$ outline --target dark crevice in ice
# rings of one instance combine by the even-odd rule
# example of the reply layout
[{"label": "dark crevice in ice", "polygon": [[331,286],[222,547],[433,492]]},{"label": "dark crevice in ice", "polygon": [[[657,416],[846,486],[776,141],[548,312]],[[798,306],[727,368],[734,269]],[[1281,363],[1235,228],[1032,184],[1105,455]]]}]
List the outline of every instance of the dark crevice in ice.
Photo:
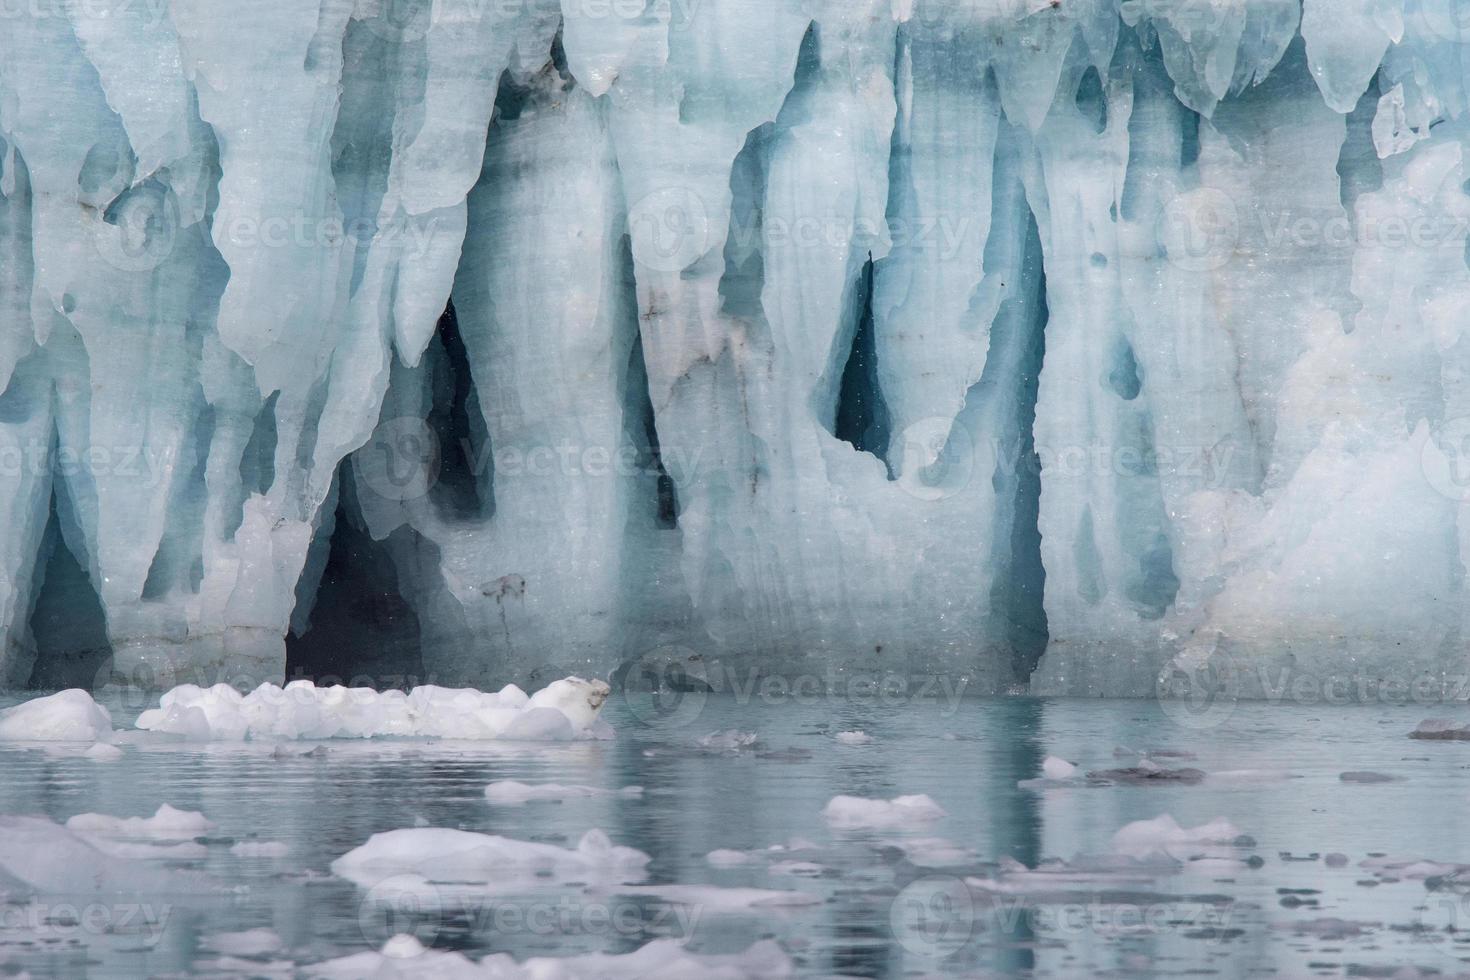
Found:
[{"label": "dark crevice in ice", "polygon": [[[989,599],[991,608],[1004,626],[1005,646],[1010,652],[1010,675],[1018,682],[1026,682],[1047,649],[1049,630],[1044,604],[1046,571],[1042,562],[1040,524],[1041,466],[1034,433],[1040,378],[1046,350],[1045,331],[1049,318],[1042,247],[1036,217],[1027,209],[1025,213],[1026,230],[1017,286],[1004,301],[994,321],[985,371],[977,387],[1002,386],[1001,412],[1006,414],[997,428],[997,465],[991,481],[996,494],[996,527],[991,559],[996,572]],[[997,213],[1004,213],[1006,183],[998,179],[995,192]],[[995,266],[999,256],[987,255],[987,268]],[[991,380],[995,373],[1004,373],[1006,378]],[[1009,176],[1005,168],[997,167],[998,174]]]},{"label": "dark crevice in ice", "polygon": [[1076,107],[1092,128],[1095,134],[1101,134],[1107,129],[1108,109],[1102,80],[1095,66],[1089,66],[1082,75],[1074,99]]},{"label": "dark crevice in ice", "polygon": [[251,434],[240,460],[239,471],[244,496],[267,493],[275,480],[275,457],[277,446],[276,408],[279,395],[278,391],[272,393],[265,401],[255,418]]},{"label": "dark crevice in ice", "polygon": [[193,467],[187,478],[176,483],[169,505],[165,529],[149,570],[142,593],[143,600],[161,599],[177,588],[197,595],[203,580],[203,527],[208,500],[206,478],[207,464],[216,426],[216,412],[205,396],[202,386],[196,385],[194,426],[183,446],[183,459]]},{"label": "dark crevice in ice", "polygon": [[494,512],[493,467],[489,449],[489,435],[485,428],[466,347],[460,332],[454,305],[451,299],[438,322],[436,337],[431,344],[424,366],[431,371],[432,405],[426,422],[439,443],[439,473],[431,491],[431,499],[441,515],[450,519],[476,519],[490,517]]},{"label": "dark crevice in ice", "polygon": [[[307,627],[299,635],[294,627],[286,636],[287,680],[310,679],[320,685],[337,683],[378,688],[405,687],[423,675],[419,618],[401,592],[398,571],[390,555],[389,542],[373,541],[358,517],[349,464],[344,463],[338,478],[341,489],[330,536],[329,551]],[[414,532],[405,527],[393,533],[412,536]]]},{"label": "dark crevice in ice", "polygon": [[1372,124],[1378,110],[1380,90],[1376,73],[1354,110],[1346,117],[1346,132],[1336,168],[1340,183],[1340,200],[1350,219],[1355,217],[1355,203],[1360,195],[1380,190],[1383,183],[1383,169],[1373,140]]},{"label": "dark crevice in ice", "polygon": [[[667,531],[676,528],[679,509],[676,485],[664,465],[657,428],[656,414],[649,394],[648,377],[641,332],[635,328],[624,377],[623,404],[626,437],[636,453],[635,468],[639,474],[652,474],[654,487],[653,517],[656,526]],[[624,285],[631,310],[637,310],[636,287],[633,277],[633,262],[630,237],[623,235],[620,244],[620,268],[626,270]]]},{"label": "dark crevice in ice", "polygon": [[1119,336],[1116,340],[1111,367],[1106,379],[1109,388],[1120,398],[1126,401],[1132,401],[1137,399],[1142,389],[1142,381],[1139,374],[1139,367],[1133,347],[1125,337]]},{"label": "dark crevice in ice", "polygon": [[1200,127],[1202,118],[1198,112],[1181,105],[1179,109],[1181,119],[1180,168],[1187,168],[1197,164],[1200,150]]},{"label": "dark crevice in ice", "polygon": [[36,600],[28,624],[37,655],[27,686],[33,690],[91,689],[98,673],[111,655],[103,606],[83,563],[73,552],[61,528],[68,517],[67,502],[59,497],[60,483],[52,495],[50,513],[37,560]]},{"label": "dark crevice in ice", "polygon": [[1138,569],[1128,571],[1122,584],[1122,592],[1143,620],[1156,620],[1162,617],[1173,603],[1181,585],[1174,570],[1172,547],[1167,533],[1168,523],[1160,487],[1152,416],[1146,409],[1121,417],[1120,447],[1131,451],[1130,455],[1117,454],[1113,460],[1123,486],[1115,501],[1115,522],[1125,554],[1135,557]]},{"label": "dark crevice in ice", "polygon": [[874,264],[870,255],[862,270],[855,303],[857,321],[839,384],[834,416],[833,434],[861,451],[870,453],[888,465],[886,454],[891,434],[890,413],[879,383],[877,349],[872,302],[873,298]]},{"label": "dark crevice in ice", "polygon": [[761,300],[764,283],[764,259],[762,249],[762,208],[767,186],[766,151],[775,131],[773,124],[767,123],[750,131],[732,166],[730,182],[731,192],[731,225],[724,249],[724,269],[718,286],[722,314],[765,325],[764,312]]}]

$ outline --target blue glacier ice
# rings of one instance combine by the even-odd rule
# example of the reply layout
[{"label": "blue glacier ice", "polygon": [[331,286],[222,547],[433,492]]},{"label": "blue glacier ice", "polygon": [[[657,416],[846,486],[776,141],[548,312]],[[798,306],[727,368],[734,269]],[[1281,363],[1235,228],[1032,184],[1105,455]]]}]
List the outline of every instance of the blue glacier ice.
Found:
[{"label": "blue glacier ice", "polygon": [[1170,672],[1214,669],[1219,682],[1259,696],[1281,669],[1360,683],[1441,683],[1465,673],[1470,427],[1469,0],[260,0],[226,9],[208,0],[45,0],[0,10],[0,688],[281,680],[295,673],[480,686],[677,671],[717,688],[735,673],[817,677],[945,675],[974,692],[1150,695]]}]

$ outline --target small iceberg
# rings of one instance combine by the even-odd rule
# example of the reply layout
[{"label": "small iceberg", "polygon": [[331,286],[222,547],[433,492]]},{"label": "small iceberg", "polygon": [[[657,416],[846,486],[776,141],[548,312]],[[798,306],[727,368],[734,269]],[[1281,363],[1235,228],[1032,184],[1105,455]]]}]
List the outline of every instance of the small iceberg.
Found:
[{"label": "small iceberg", "polygon": [[550,741],[611,738],[611,728],[597,716],[611,691],[604,681],[567,677],[529,696],[513,684],[495,692],[422,685],[407,693],[338,686],[318,687],[307,681],[293,681],[283,688],[265,683],[246,695],[223,683],[207,688],[184,684],[163,694],[158,708],[142,712],[137,721],[138,729],[176,734],[197,741],[236,741],[246,739],[303,739],[368,738],[385,736]]}]

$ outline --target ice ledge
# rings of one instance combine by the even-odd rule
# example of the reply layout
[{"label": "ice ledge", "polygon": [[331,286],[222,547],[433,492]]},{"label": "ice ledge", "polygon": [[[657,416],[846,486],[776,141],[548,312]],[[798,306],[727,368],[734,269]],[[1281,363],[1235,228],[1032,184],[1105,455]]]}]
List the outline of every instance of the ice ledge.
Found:
[{"label": "ice ledge", "polygon": [[554,682],[531,696],[512,684],[495,693],[425,685],[406,693],[337,686],[317,687],[308,681],[295,681],[282,688],[267,682],[246,695],[223,683],[207,688],[184,684],[161,695],[160,707],[143,712],[136,721],[138,729],[182,735],[192,740],[369,738],[383,736],[559,741],[610,738],[612,729],[597,716],[611,689],[602,681],[571,677]]}]

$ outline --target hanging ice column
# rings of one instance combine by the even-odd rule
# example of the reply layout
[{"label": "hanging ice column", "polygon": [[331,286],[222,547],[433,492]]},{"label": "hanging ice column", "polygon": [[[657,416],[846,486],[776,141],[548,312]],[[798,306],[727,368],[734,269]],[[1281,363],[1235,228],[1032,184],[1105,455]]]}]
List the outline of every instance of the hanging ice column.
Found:
[{"label": "hanging ice column", "polygon": [[[356,501],[374,538],[386,539],[402,525],[418,535],[388,541],[393,558],[423,625],[423,666],[428,675],[491,685],[511,662],[520,676],[558,676],[596,664],[604,670],[625,619],[620,586],[654,529],[652,474],[640,471],[634,429],[643,419],[629,417],[629,386],[643,381],[629,366],[636,331],[622,202],[603,114],[589,94],[550,64],[527,85],[503,87],[481,179],[469,202],[469,236],[454,287],[456,317],[476,397],[467,407],[479,436],[442,449],[442,457],[459,457],[459,472],[437,472],[435,486],[396,491],[374,459],[360,459],[352,469]],[[437,343],[416,370],[397,369],[380,428],[413,431],[430,414],[436,395],[443,400],[450,355]]]}]

